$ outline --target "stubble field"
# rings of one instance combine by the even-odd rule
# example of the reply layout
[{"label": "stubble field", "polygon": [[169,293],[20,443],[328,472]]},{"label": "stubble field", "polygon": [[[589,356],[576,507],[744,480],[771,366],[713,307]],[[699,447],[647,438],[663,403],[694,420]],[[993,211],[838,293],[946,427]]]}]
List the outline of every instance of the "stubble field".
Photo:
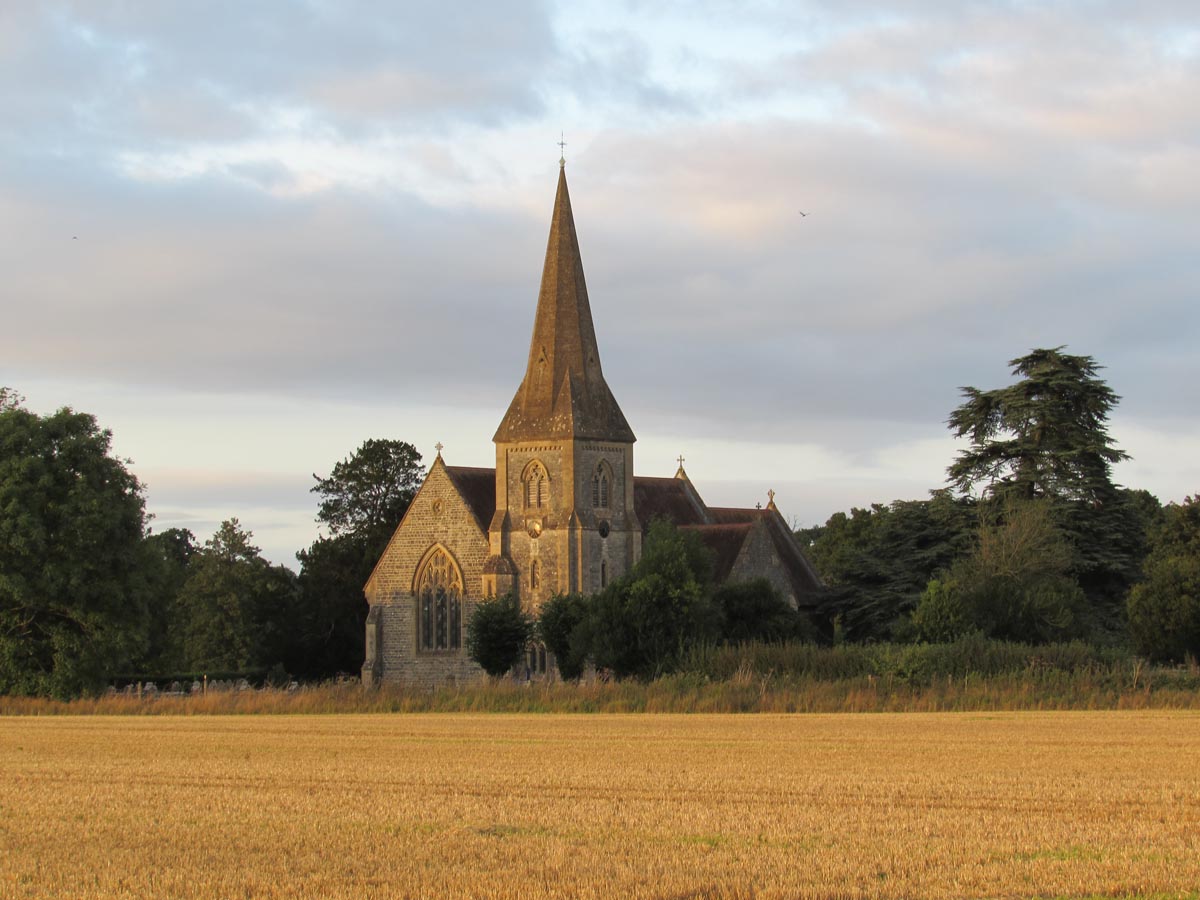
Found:
[{"label": "stubble field", "polygon": [[483,715],[0,718],[0,896],[114,898],[121,897],[495,897],[870,897],[1195,896],[1200,883],[1200,715],[1190,712],[689,716]]}]

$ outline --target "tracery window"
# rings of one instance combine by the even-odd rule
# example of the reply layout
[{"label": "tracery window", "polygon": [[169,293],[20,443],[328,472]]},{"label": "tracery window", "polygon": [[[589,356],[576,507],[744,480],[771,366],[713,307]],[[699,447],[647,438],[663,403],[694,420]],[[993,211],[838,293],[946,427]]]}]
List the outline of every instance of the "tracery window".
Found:
[{"label": "tracery window", "polygon": [[420,650],[458,650],[461,645],[462,576],[457,566],[445,550],[439,547],[426,561],[417,580],[419,624],[418,631]]},{"label": "tracery window", "polygon": [[597,466],[592,478],[592,503],[595,508],[607,508],[610,504],[610,488],[612,480],[611,472],[606,463],[602,462]]},{"label": "tracery window", "polygon": [[534,461],[527,468],[523,476],[524,484],[525,506],[529,508],[537,509],[549,506],[549,479],[545,469],[540,462]]}]

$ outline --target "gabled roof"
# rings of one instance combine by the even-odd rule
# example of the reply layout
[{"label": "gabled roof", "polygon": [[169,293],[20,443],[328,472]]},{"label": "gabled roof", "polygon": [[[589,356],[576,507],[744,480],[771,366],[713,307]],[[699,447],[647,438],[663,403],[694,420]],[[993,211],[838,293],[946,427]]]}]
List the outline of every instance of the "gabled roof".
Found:
[{"label": "gabled roof", "polygon": [[496,481],[494,468],[454,466],[445,466],[446,473],[471,511],[482,531],[487,532],[496,507]]},{"label": "gabled roof", "polygon": [[643,527],[647,528],[655,518],[665,518],[678,526],[707,524],[710,520],[707,511],[699,497],[685,479],[656,477],[634,476],[634,508]]},{"label": "gabled roof", "polygon": [[685,530],[695,532],[712,555],[714,580],[718,584],[724,583],[728,578],[750,532],[752,525],[748,523],[720,525],[699,525],[681,526]]},{"label": "gabled roof", "polygon": [[496,443],[550,439],[584,439],[632,442],[636,439],[603,376],[565,174],[561,167],[525,376],[494,437]]},{"label": "gabled roof", "polygon": [[[645,529],[657,518],[665,518],[678,527],[696,532],[713,555],[715,580],[720,584],[728,578],[749,536],[756,527],[765,530],[792,584],[796,597],[802,597],[820,589],[821,581],[781,516],[774,508],[733,508],[707,507],[686,477],[656,477],[634,476],[634,498],[636,514]],[[445,472],[470,510],[482,532],[486,533],[496,510],[495,468],[448,466],[442,462]]]}]

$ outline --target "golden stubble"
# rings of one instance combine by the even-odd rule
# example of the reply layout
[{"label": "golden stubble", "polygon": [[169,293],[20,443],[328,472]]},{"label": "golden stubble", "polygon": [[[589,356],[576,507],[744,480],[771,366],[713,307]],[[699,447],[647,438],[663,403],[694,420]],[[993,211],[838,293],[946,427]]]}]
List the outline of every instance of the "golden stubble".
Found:
[{"label": "golden stubble", "polygon": [[117,898],[122,897],[420,897],[537,898],[560,897],[1001,897],[1186,894],[1200,886],[1200,715],[1189,712],[806,715],[425,715],[0,718],[0,896],[9,897]]}]

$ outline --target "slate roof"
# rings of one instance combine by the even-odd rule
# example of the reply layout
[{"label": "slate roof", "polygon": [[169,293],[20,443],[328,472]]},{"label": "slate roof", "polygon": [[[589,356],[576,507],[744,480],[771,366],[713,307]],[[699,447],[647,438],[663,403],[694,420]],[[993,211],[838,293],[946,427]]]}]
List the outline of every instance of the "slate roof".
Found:
[{"label": "slate roof", "polygon": [[482,531],[486,534],[496,508],[496,484],[494,468],[454,466],[444,466],[447,474],[470,509]]},{"label": "slate roof", "polygon": [[748,523],[719,525],[694,525],[682,526],[682,530],[695,531],[712,555],[714,565],[713,578],[719,584],[727,580],[751,530],[752,525]]},{"label": "slate roof", "polygon": [[702,505],[697,506],[698,496],[689,490],[689,483],[683,479],[673,478],[634,476],[634,509],[644,529],[648,527],[655,518],[665,518],[678,526],[707,524],[709,519]]},{"label": "slate roof", "polygon": [[493,439],[495,443],[570,438],[615,441],[633,443],[636,439],[603,376],[564,168],[560,170],[526,373]]},{"label": "slate roof", "polygon": [[[635,511],[644,529],[656,518],[666,518],[678,527],[696,532],[713,555],[715,578],[719,584],[728,578],[748,536],[756,526],[765,528],[793,586],[795,595],[800,598],[820,589],[820,580],[778,512],[773,509],[707,507],[687,478],[634,476]],[[471,511],[481,530],[486,533],[496,510],[495,468],[445,466],[446,472]]]}]

